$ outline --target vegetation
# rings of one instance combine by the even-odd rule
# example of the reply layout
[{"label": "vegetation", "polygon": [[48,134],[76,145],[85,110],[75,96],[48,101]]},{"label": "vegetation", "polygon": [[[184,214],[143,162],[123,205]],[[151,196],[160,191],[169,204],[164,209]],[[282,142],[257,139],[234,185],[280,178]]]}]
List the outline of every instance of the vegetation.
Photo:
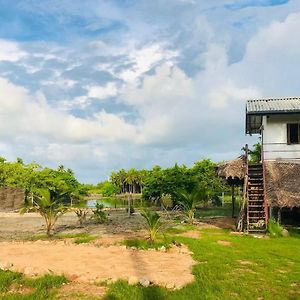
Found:
[{"label": "vegetation", "polygon": [[92,219],[93,219],[98,223],[102,224],[103,223],[107,220],[107,216],[105,212],[103,211],[104,205],[100,203],[97,202],[94,210],[93,211]]},{"label": "vegetation", "polygon": [[87,190],[85,186],[79,183],[75,177],[74,172],[70,169],[65,169],[62,165],[56,170],[48,168],[44,168],[35,162],[26,165],[21,158],[17,158],[17,162],[9,162],[4,158],[0,156],[0,186],[18,187],[25,190],[26,200],[27,205],[31,206],[33,203],[35,191],[41,189],[47,189],[54,191],[63,190],[65,193],[63,201],[66,203],[76,202],[80,200],[83,196],[87,194]]},{"label": "vegetation", "polygon": [[154,243],[156,238],[156,236],[161,226],[160,217],[157,212],[152,212],[149,210],[145,210],[141,212],[142,217],[146,220],[147,228],[149,235],[149,239],[150,243]]},{"label": "vegetation", "polygon": [[[35,278],[25,278],[21,273],[17,273],[9,271],[0,270],[0,298],[3,299],[15,300],[20,299],[46,299],[53,299],[55,295],[56,289],[60,287],[63,284],[68,282],[64,276],[60,276],[46,275],[41,277]],[[10,292],[12,288],[14,293]]]},{"label": "vegetation", "polygon": [[77,215],[78,221],[81,227],[85,223],[87,218],[88,210],[87,208],[80,208],[80,207],[75,210],[75,214]]},{"label": "vegetation", "polygon": [[268,220],[267,229],[268,233],[273,237],[282,237],[283,235],[284,228],[274,219],[272,218]]},{"label": "vegetation", "polygon": [[204,190],[204,195],[200,192],[203,192],[197,188],[195,188],[192,192],[188,193],[189,192],[182,192],[180,195],[180,200],[179,202],[183,208],[183,209],[187,216],[189,224],[194,222],[196,206],[200,202],[201,198],[201,195],[203,198],[201,199],[206,199],[205,191]]},{"label": "vegetation", "polygon": [[[104,299],[116,299],[120,300],[131,299],[141,300],[146,299],[168,300],[199,299],[266,299],[300,299],[300,282],[299,278],[300,270],[299,236],[282,239],[259,239],[248,236],[240,236],[232,235],[228,231],[219,229],[204,229],[200,230],[201,239],[196,239],[177,236],[173,238],[178,242],[186,244],[193,253],[193,258],[199,263],[194,266],[193,271],[195,278],[194,282],[179,290],[172,291],[155,286],[146,288],[139,285],[132,286],[122,280],[109,286],[108,292]],[[229,246],[222,245],[218,241],[229,241]]]},{"label": "vegetation", "polygon": [[[62,201],[66,193],[64,192],[58,192],[46,189],[39,189],[34,197],[34,205],[32,209],[36,211],[44,218],[46,225],[46,233],[49,237],[51,235],[51,231],[53,228],[58,218],[63,215],[66,211],[66,207],[62,205]],[[26,208],[21,210],[21,213],[24,213],[26,210]]]}]

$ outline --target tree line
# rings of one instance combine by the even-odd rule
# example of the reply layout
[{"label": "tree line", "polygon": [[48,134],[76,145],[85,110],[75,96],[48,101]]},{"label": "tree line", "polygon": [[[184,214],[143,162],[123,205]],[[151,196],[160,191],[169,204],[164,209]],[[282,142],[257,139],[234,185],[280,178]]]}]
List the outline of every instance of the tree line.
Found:
[{"label": "tree line", "polygon": [[44,167],[34,162],[27,164],[20,158],[13,162],[9,162],[4,158],[0,156],[0,187],[6,186],[24,188],[26,199],[26,203],[32,204],[35,194],[42,189],[46,189],[53,193],[60,194],[64,194],[64,202],[76,201],[80,200],[87,192],[87,188],[83,185],[79,183],[71,169],[66,169],[62,164],[55,169]]},{"label": "tree line", "polygon": [[179,201],[180,195],[184,192],[190,193],[197,189],[199,194],[203,200],[207,200],[211,199],[226,188],[222,182],[221,182],[216,173],[217,164],[209,159],[203,159],[205,160],[198,161],[190,168],[184,165],[180,165],[176,164],[172,167],[168,168],[163,168],[159,166],[155,166],[149,170],[138,170],[133,168],[127,171],[123,169],[116,172],[112,172],[109,181],[101,182],[95,186],[90,186],[90,190],[100,193],[104,196],[111,196],[115,194],[141,194],[144,200],[153,200],[155,201],[161,199],[163,195],[170,195],[172,200]]}]

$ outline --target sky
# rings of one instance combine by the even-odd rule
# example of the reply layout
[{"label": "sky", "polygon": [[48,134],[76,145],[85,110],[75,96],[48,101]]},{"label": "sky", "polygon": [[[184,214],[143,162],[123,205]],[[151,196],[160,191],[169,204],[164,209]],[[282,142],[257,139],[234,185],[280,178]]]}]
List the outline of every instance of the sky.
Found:
[{"label": "sky", "polygon": [[111,172],[124,168],[151,168],[155,165],[169,167],[176,163],[191,166],[195,161],[207,158],[219,161],[235,158],[245,143],[255,144],[257,137],[245,137],[245,103],[248,98],[299,96],[300,42],[300,0],[60,0],[0,0],[0,155],[12,161],[21,156],[27,163],[34,161],[55,168],[61,164],[74,170],[76,176],[81,182],[94,183],[107,179]]}]

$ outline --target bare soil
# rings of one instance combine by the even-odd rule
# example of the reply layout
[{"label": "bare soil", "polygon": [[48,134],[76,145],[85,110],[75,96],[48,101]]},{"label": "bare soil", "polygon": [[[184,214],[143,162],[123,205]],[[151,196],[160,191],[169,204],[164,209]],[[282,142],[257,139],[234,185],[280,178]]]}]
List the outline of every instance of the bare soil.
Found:
[{"label": "bare soil", "polygon": [[147,280],[151,283],[158,285],[167,286],[181,287],[193,281],[192,267],[195,263],[189,254],[187,249],[172,249],[172,251],[166,252],[154,250],[138,250],[128,249],[124,246],[120,246],[98,247],[94,245],[78,245],[66,244],[62,241],[38,241],[34,242],[0,242],[0,259],[13,265],[10,270],[21,272],[29,276],[36,275],[42,275],[46,273],[62,274],[73,281],[91,283],[106,281],[108,280],[113,281],[120,279],[138,282],[142,280]]}]

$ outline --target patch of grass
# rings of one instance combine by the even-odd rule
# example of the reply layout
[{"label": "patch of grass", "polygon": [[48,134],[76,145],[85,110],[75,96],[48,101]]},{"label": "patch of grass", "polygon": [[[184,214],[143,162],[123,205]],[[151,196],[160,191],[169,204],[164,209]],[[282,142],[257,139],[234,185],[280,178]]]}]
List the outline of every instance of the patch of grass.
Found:
[{"label": "patch of grass", "polygon": [[96,239],[98,237],[94,236],[88,235],[87,236],[77,237],[74,241],[75,245],[76,244],[88,243]]},{"label": "patch of grass", "polygon": [[[231,203],[224,203],[224,205],[219,207],[205,207],[197,209],[195,215],[197,218],[208,217],[213,217],[226,216],[230,217],[232,214],[232,208]],[[238,215],[239,211],[238,207],[238,203],[236,203],[235,208],[235,215]]]},{"label": "patch of grass", "polygon": [[[44,276],[36,278],[26,278],[20,273],[13,272],[0,270],[0,299],[11,300],[34,300],[53,299],[57,288],[59,288],[62,284],[67,283],[67,279],[63,276],[44,275]],[[27,288],[29,291],[29,293],[18,292],[18,287],[21,291]]]},{"label": "patch of grass", "polygon": [[154,243],[150,243],[148,240],[142,239],[132,239],[124,240],[122,243],[122,244],[127,246],[128,247],[134,247],[138,249],[142,249],[144,250],[152,248],[154,249],[158,249],[162,247],[165,247],[166,249],[170,248],[170,247],[172,243],[172,238],[169,236],[163,235],[159,235],[155,242]]},{"label": "patch of grass", "polygon": [[22,274],[18,273],[16,273],[8,271],[4,271],[0,270],[0,292],[2,292],[7,291],[11,284],[18,281],[22,278]]},{"label": "patch of grass", "polygon": [[53,240],[70,239],[81,239],[79,238],[85,239],[92,238],[90,237],[97,238],[94,236],[89,235],[91,234],[85,233],[71,233],[67,234],[55,234],[49,237],[45,234],[34,235],[27,238],[28,241],[47,240]]},{"label": "patch of grass", "polygon": [[[192,239],[176,236],[176,240],[187,245],[194,254],[193,258],[200,263],[194,266],[193,271],[195,281],[179,290],[171,291],[158,287],[145,288],[139,285],[131,286],[122,281],[110,285],[105,299],[134,299],[138,300],[151,299],[181,300],[188,299],[255,299],[300,299],[300,239],[296,237],[288,237],[284,239],[256,238],[249,236],[241,236],[233,235],[229,232],[221,229],[206,229],[201,231],[201,239]],[[220,240],[230,242],[230,246],[219,244]]]}]

